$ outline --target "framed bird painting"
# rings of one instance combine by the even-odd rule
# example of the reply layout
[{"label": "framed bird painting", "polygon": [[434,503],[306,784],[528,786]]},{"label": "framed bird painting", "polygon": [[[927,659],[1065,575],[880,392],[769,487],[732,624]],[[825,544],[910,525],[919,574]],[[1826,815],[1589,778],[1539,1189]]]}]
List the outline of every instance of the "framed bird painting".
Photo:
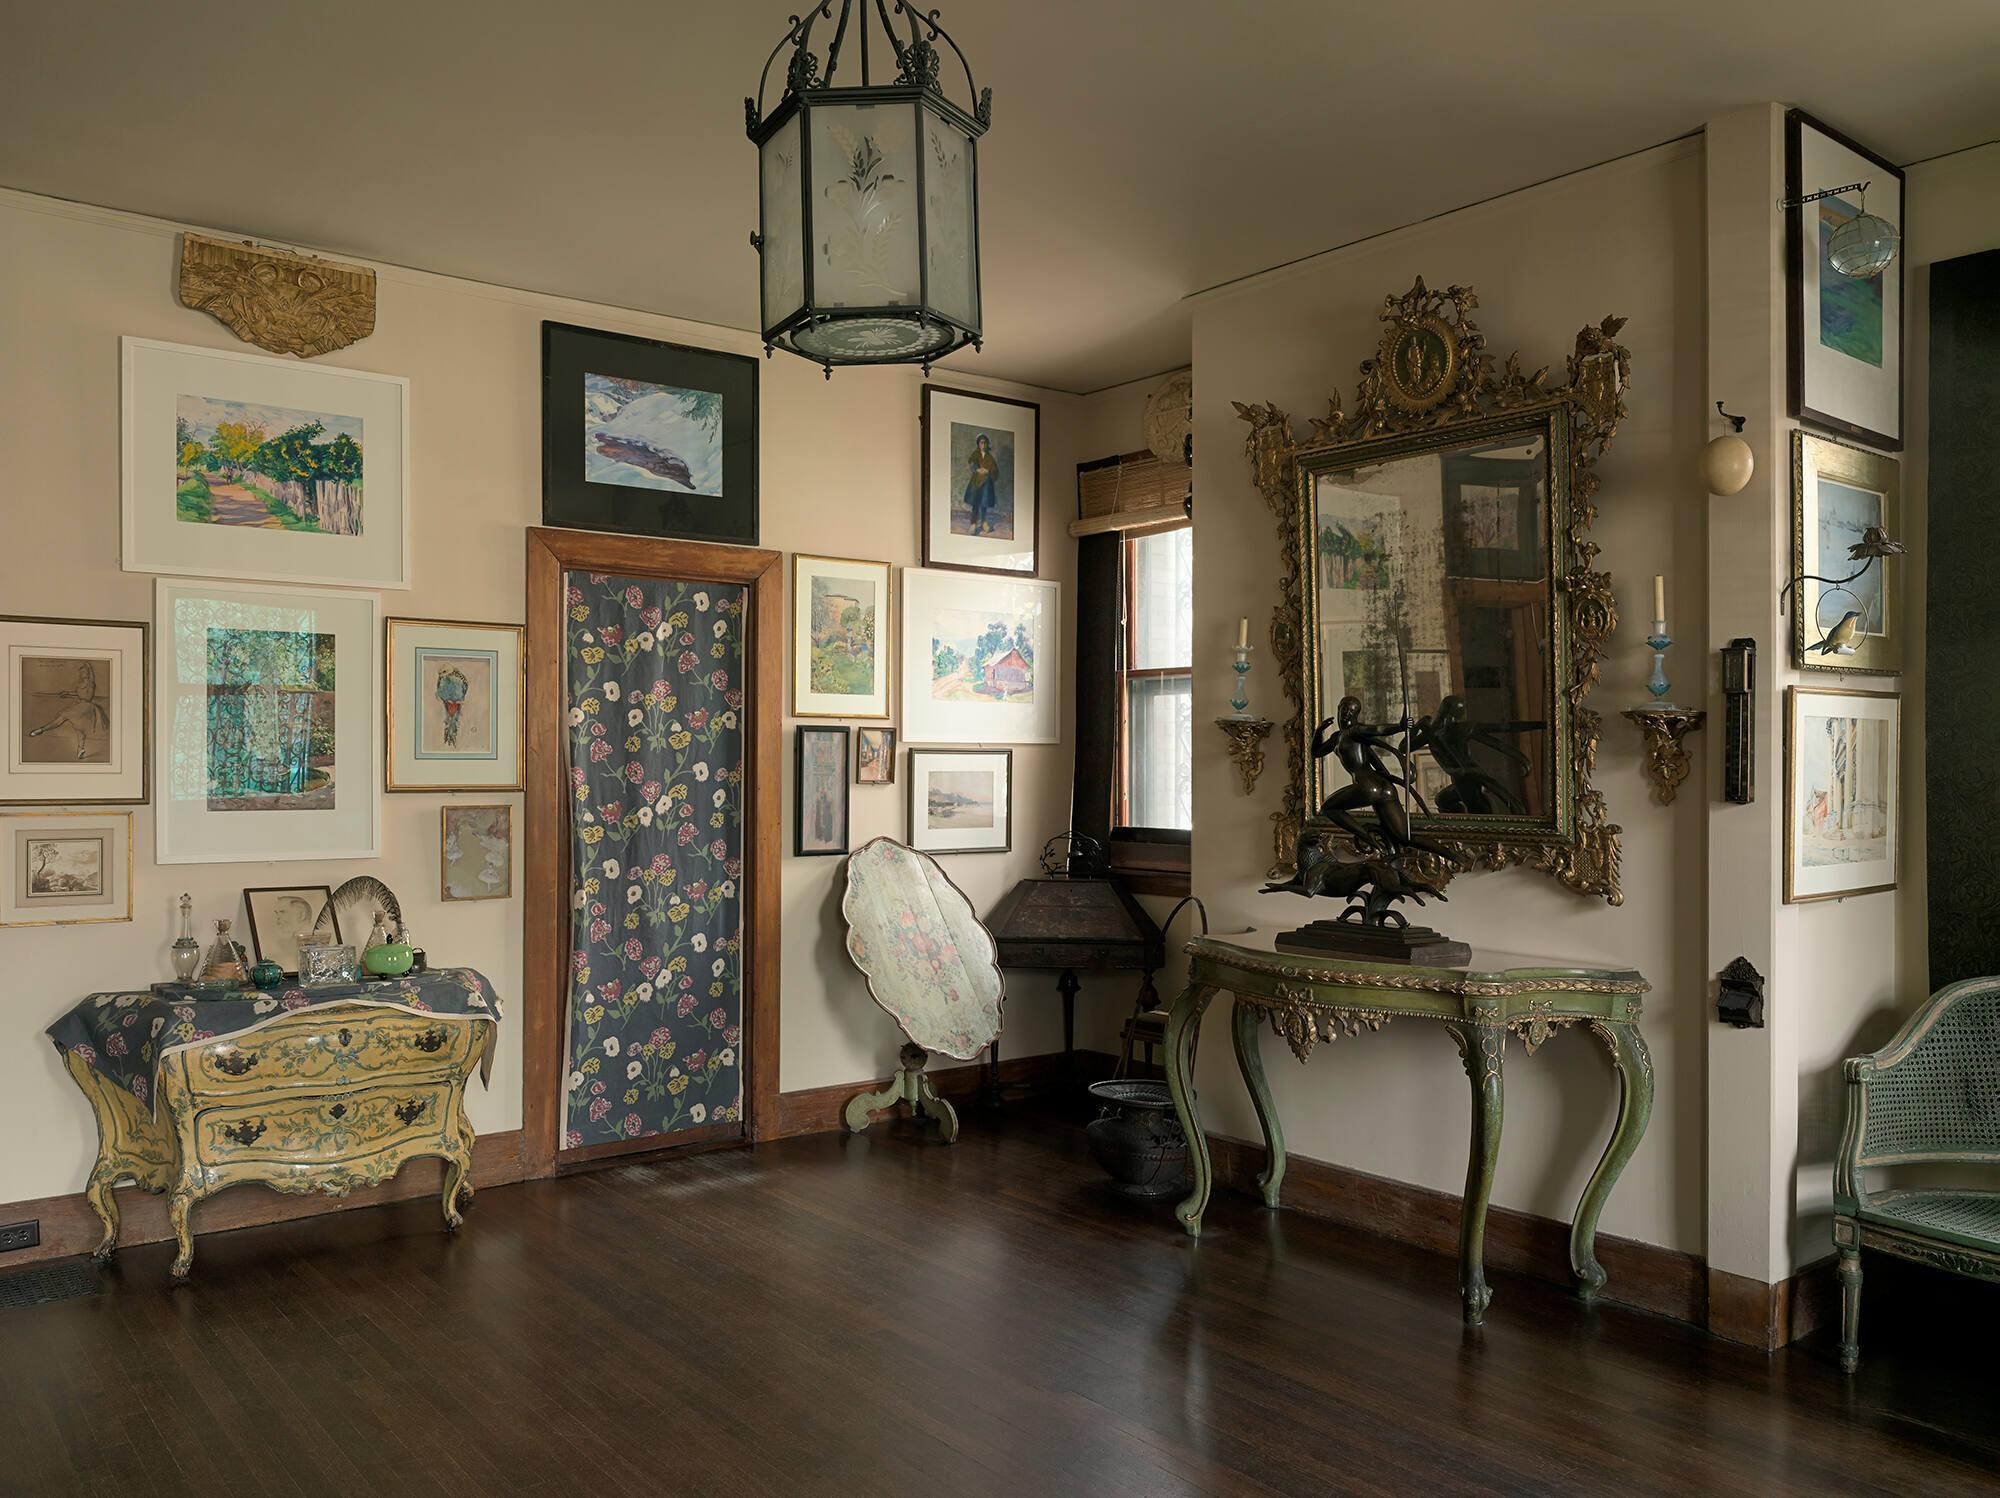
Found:
[{"label": "framed bird painting", "polygon": [[391,617],[385,630],[386,732],[386,790],[395,791],[519,790],[522,786],[523,740],[522,690],[525,666],[523,626]]},{"label": "framed bird painting", "polygon": [[1899,464],[1891,457],[1797,430],[1793,435],[1792,635],[1794,660],[1801,670],[1893,676],[1903,669],[1901,522]]}]

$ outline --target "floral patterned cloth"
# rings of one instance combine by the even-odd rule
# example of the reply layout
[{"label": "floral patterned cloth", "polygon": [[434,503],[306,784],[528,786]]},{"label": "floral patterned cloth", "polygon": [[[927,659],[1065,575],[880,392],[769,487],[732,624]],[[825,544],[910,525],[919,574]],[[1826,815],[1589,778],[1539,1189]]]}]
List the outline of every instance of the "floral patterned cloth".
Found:
[{"label": "floral patterned cloth", "polygon": [[742,1119],[741,880],[743,863],[743,587],[572,572],[565,577],[573,918],[566,1049],[565,1147],[574,1148]]},{"label": "floral patterned cloth", "polygon": [[[59,1052],[79,1055],[89,1065],[150,1107],[157,1096],[158,1067],[164,1058],[177,1050],[248,1032],[294,1012],[323,1005],[360,1004],[459,1018],[500,1018],[502,1003],[482,975],[470,968],[441,968],[394,979],[371,981],[329,995],[294,986],[267,991],[243,990],[212,996],[168,998],[149,991],[96,993],[86,997],[46,1030]],[[488,1047],[482,1065],[482,1077],[490,1073],[492,1050]]]},{"label": "floral patterned cloth", "polygon": [[961,1060],[971,1060],[1000,1034],[1004,988],[994,940],[965,897],[931,858],[889,838],[876,838],[851,855],[847,867],[848,888],[841,907],[848,925],[847,950],[868,980],[871,993],[917,1046]]}]

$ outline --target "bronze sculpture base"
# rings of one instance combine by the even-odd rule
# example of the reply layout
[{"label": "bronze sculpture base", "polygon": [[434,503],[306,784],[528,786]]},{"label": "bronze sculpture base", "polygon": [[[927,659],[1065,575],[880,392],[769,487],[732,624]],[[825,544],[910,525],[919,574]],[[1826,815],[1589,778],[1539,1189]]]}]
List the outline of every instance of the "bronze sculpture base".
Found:
[{"label": "bronze sculpture base", "polygon": [[1465,943],[1448,939],[1430,927],[1412,926],[1396,928],[1364,926],[1356,922],[1329,918],[1277,935],[1274,945],[1281,951],[1343,955],[1374,962],[1401,963],[1416,966],[1448,968],[1467,966],[1471,959],[1471,948]]}]

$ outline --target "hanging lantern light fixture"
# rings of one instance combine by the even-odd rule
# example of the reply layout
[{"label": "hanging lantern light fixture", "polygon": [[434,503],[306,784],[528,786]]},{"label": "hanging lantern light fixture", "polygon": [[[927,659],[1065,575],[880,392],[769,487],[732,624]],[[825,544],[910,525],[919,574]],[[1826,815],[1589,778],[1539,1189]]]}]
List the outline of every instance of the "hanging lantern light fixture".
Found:
[{"label": "hanging lantern light fixture", "polygon": [[[835,365],[931,363],[981,338],[976,144],[990,122],[991,90],[976,90],[968,61],[937,19],[900,0],[838,0],[823,0],[794,22],[767,60],[755,98],[745,99],[747,133],[760,152],[760,230],[750,238],[761,259],[761,319],[766,352],[782,347],[831,369]],[[940,41],[956,56],[968,93],[965,105],[948,98],[940,81]],[[788,46],[792,49],[781,97],[767,115],[762,104],[773,65]],[[813,50],[816,27],[831,26],[824,64]],[[871,74],[894,63],[893,80],[877,83]]]},{"label": "hanging lantern light fixture", "polygon": [[1781,211],[1801,208],[1812,203],[1850,193],[1859,194],[1857,211],[1832,230],[1826,242],[1827,260],[1835,272],[1847,278],[1865,280],[1880,276],[1894,260],[1901,244],[1898,228],[1878,215],[1867,212],[1864,198],[1868,182],[1856,182],[1795,197],[1783,197],[1776,201]]}]

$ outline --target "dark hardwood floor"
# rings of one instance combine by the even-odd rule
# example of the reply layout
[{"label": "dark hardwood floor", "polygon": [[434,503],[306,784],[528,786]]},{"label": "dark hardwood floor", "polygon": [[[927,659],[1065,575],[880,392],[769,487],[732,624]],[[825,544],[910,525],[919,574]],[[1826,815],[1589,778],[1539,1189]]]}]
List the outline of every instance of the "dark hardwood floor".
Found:
[{"label": "dark hardwood floor", "polygon": [[433,1202],[413,1202],[203,1239],[191,1286],[169,1287],[169,1244],[124,1250],[102,1295],[0,1312],[0,1492],[118,1494],[876,1494],[1991,1493],[2000,1462],[1991,1338],[1944,1321],[1867,1327],[1859,1377],[1839,1375],[1825,1334],[1771,1359],[1642,1312],[1584,1309],[1550,1286],[1504,1276],[1483,1333],[1461,1330],[1451,1261],[1228,1197],[1196,1250],[1158,1209],[1105,1199],[1075,1127],[1017,1116],[997,1132],[973,1120],[952,1149],[899,1125],[488,1190],[458,1237],[439,1232]]}]

